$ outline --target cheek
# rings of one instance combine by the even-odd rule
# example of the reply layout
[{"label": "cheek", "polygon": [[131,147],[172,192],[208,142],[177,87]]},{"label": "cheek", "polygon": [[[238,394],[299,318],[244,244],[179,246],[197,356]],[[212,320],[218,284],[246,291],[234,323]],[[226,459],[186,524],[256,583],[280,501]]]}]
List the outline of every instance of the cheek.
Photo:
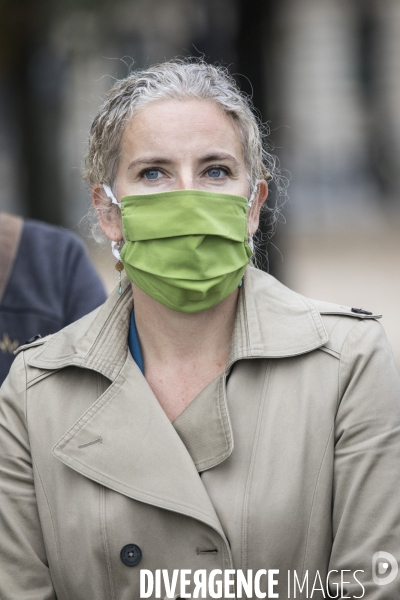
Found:
[{"label": "cheek", "polygon": [[247,198],[250,198],[251,189],[250,188],[249,177],[246,168],[245,164],[241,164],[240,168],[239,175],[237,182],[240,186],[240,190],[239,194]]},{"label": "cheek", "polygon": [[250,190],[248,181],[247,172],[241,167],[238,171],[232,173],[232,178],[228,178],[226,184],[228,188],[229,185],[229,190],[226,192],[229,193],[247,198],[249,198],[250,194]]}]

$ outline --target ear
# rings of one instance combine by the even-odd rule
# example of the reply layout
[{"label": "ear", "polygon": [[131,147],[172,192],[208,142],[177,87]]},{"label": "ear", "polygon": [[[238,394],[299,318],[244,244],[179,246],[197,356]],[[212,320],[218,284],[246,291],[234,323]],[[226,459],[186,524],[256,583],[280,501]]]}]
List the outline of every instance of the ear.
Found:
[{"label": "ear", "polygon": [[248,234],[253,235],[257,230],[259,226],[259,221],[261,208],[268,196],[268,183],[264,180],[260,180],[257,185],[257,191],[251,207],[248,214]]},{"label": "ear", "polygon": [[119,241],[123,239],[123,233],[120,209],[114,204],[110,205],[110,201],[101,185],[97,184],[92,187],[92,203],[96,210],[100,228],[106,237],[113,241]]}]

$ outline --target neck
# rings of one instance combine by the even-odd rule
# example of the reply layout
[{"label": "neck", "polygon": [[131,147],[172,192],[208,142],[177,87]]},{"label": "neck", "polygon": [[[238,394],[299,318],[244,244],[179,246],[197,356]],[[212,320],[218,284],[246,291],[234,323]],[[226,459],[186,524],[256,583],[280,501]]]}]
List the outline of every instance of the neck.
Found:
[{"label": "neck", "polygon": [[147,295],[134,284],[132,284],[135,314],[135,318],[145,366],[150,363],[166,366],[172,362],[177,362],[181,364],[208,363],[215,361],[224,369],[228,359],[230,344],[235,319],[238,294],[238,289],[216,306],[197,313],[183,313],[171,310]]}]

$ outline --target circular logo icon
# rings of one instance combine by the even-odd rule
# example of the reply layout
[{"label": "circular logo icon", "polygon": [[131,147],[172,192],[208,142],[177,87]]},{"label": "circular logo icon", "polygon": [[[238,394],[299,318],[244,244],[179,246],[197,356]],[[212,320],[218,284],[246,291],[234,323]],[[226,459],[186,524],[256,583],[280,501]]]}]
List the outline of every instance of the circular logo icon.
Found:
[{"label": "circular logo icon", "polygon": [[372,574],[374,582],[378,585],[386,585],[392,582],[396,578],[399,569],[397,561],[393,555],[384,551],[379,551],[374,554],[372,560]]}]

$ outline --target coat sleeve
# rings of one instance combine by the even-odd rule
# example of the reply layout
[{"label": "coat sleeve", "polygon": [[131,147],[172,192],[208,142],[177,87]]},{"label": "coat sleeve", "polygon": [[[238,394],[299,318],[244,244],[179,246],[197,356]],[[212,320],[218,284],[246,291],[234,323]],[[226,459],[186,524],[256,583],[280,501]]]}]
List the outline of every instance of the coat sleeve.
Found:
[{"label": "coat sleeve", "polygon": [[26,414],[25,405],[26,395],[24,353],[22,352],[14,362],[10,372],[0,391],[0,566],[0,599],[6,600],[55,600],[56,598],[49,571],[39,517],[34,486],[32,461],[26,424]]},{"label": "coat sleeve", "polygon": [[[400,561],[400,378],[394,363],[392,352],[381,326],[377,321],[360,320],[351,330],[343,347],[340,369],[340,390],[335,429],[335,455],[333,501],[333,541],[330,568],[339,572],[332,574],[331,582],[343,580],[343,596],[362,597],[372,600],[398,600],[400,596],[400,573],[395,577],[397,565]],[[383,551],[389,554],[383,559],[376,554]],[[337,587],[332,585],[331,594],[337,592]],[[364,594],[357,580],[361,582],[365,590]],[[353,573],[359,569],[355,579]]]}]

